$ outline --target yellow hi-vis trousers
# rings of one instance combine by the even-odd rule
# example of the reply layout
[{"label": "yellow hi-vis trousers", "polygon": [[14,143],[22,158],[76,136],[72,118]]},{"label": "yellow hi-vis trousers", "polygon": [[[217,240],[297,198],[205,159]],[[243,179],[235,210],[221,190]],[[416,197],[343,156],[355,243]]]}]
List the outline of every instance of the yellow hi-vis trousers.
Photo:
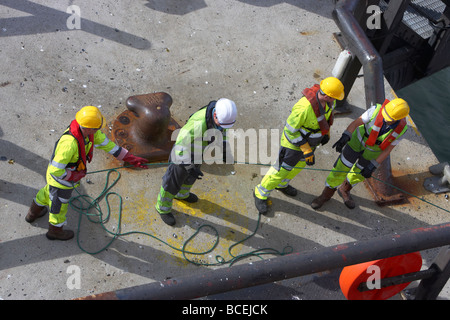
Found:
[{"label": "yellow hi-vis trousers", "polygon": [[39,190],[35,198],[36,203],[41,206],[48,206],[49,210],[49,223],[57,227],[60,227],[66,224],[66,216],[68,209],[68,205],[71,198],[72,190],[74,189],[61,189],[47,184],[46,186]]},{"label": "yellow hi-vis trousers", "polygon": [[[171,212],[172,207],[173,199],[186,199],[188,196],[189,198],[190,190],[197,179],[191,175],[189,173],[183,166],[171,163],[165,173],[162,180],[163,180],[162,185],[160,189],[155,207],[158,213],[163,214],[167,214]],[[199,168],[200,168],[200,165],[195,165]]]},{"label": "yellow hi-vis trousers", "polygon": [[291,180],[306,166],[306,161],[300,161],[293,167],[289,166],[285,164],[278,169],[273,166],[271,167],[262,180],[261,183],[256,186],[254,192],[256,197],[263,200],[266,200],[270,194],[271,191],[276,188],[286,188]]},{"label": "yellow hi-vis trousers", "polygon": [[366,179],[360,174],[362,169],[369,164],[371,160],[376,159],[382,151],[372,151],[367,148],[362,147],[360,143],[352,138],[351,143],[346,145],[336,161],[332,170],[329,174],[326,180],[326,186],[334,189],[344,182],[346,178],[353,187]]}]

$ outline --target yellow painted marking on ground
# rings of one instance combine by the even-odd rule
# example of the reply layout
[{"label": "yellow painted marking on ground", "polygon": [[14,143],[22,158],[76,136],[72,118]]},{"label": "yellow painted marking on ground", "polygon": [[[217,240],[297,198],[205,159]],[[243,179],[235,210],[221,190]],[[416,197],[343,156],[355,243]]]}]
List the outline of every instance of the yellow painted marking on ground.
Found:
[{"label": "yellow painted marking on ground", "polygon": [[[219,234],[219,243],[214,251],[202,256],[192,255],[187,255],[188,259],[201,263],[216,263],[216,255],[221,255],[225,260],[229,260],[233,257],[228,253],[229,247],[240,241],[253,232],[256,227],[256,220],[250,219],[252,230],[248,230],[249,221],[245,202],[239,193],[232,188],[227,188],[223,180],[220,188],[211,188],[206,190],[201,190],[196,185],[192,191],[200,198],[199,202],[192,204],[177,200],[173,201],[173,211],[179,227],[171,229],[163,223],[155,209],[157,195],[150,199],[142,193],[129,195],[123,204],[122,225],[125,225],[123,232],[132,231],[142,231],[154,235],[175,248],[181,249],[183,245],[197,230],[201,225],[209,225],[215,228]],[[191,240],[186,247],[186,251],[197,252],[204,252],[213,247],[216,240],[216,236],[213,230],[209,227],[201,230],[195,239]],[[182,252],[166,247],[170,252],[177,257],[181,258],[182,264],[186,264]],[[235,256],[239,255],[244,246],[240,244],[233,248],[232,253]],[[211,181],[201,184],[207,188]]]}]

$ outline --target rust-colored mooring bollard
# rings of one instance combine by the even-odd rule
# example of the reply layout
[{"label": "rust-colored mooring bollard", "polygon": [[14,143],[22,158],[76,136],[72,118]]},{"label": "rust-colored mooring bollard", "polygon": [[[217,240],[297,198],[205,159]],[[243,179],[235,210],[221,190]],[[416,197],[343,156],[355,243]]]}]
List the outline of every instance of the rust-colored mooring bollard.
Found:
[{"label": "rust-colored mooring bollard", "polygon": [[171,117],[170,108],[173,100],[169,94],[162,92],[155,93],[131,96],[127,99],[126,104],[127,110],[121,113],[114,121],[112,127],[112,138],[118,145],[125,148],[137,156],[147,159],[149,163],[154,162],[167,161],[174,143],[171,138],[172,133],[181,126]]}]

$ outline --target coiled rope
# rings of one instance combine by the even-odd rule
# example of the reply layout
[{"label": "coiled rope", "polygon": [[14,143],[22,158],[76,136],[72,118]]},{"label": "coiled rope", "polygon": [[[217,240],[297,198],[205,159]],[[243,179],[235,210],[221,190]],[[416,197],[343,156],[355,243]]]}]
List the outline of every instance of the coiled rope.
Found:
[{"label": "coiled rope", "polygon": [[[228,253],[232,258],[227,260],[220,255],[215,256],[216,263],[200,262],[196,260],[189,259],[186,255],[202,256],[214,251],[219,243],[219,234],[216,228],[208,224],[204,224],[199,227],[194,234],[185,241],[181,249],[174,246],[152,234],[140,231],[120,232],[121,228],[122,212],[122,196],[115,192],[110,191],[119,180],[121,175],[117,170],[131,167],[133,166],[122,166],[120,167],[89,172],[86,174],[93,174],[103,172],[107,172],[105,184],[101,193],[95,199],[88,195],[83,195],[75,188],[78,195],[71,198],[69,202],[70,207],[79,213],[77,233],[77,244],[82,251],[89,254],[94,255],[104,251],[119,237],[135,234],[139,234],[147,236],[161,242],[175,251],[181,252],[185,260],[192,264],[206,266],[214,266],[227,264],[231,265],[244,258],[255,257],[262,259],[264,255],[285,255],[293,252],[293,248],[289,246],[284,247],[282,251],[271,248],[265,248],[254,250],[250,252],[238,255],[232,253],[233,249],[238,245],[245,242],[256,234],[259,228],[262,215],[258,214],[258,219],[254,231],[249,235],[240,241],[232,245],[228,249]],[[96,251],[89,251],[83,247],[80,241],[80,234],[82,219],[85,215],[91,223],[100,224],[104,231],[113,236],[111,239],[104,247]],[[214,232],[216,240],[210,249],[200,252],[189,251],[186,249],[189,243],[194,240],[197,236],[204,228],[210,228]],[[119,209],[117,225],[112,231],[107,229],[105,225],[109,220],[111,216],[111,210],[109,198],[115,195],[119,200]],[[376,177],[372,178],[409,195],[449,213],[450,211],[412,194]],[[107,206],[107,211],[106,216],[100,208],[100,202],[104,199]],[[242,162],[234,162],[234,164],[245,164],[250,165],[271,166],[266,164]],[[168,165],[171,163],[146,163],[147,166]],[[328,169],[321,169],[305,167],[306,170],[325,171],[332,171]],[[115,172],[117,176],[114,181],[110,184],[110,175]],[[96,213],[89,213],[95,209]]]}]

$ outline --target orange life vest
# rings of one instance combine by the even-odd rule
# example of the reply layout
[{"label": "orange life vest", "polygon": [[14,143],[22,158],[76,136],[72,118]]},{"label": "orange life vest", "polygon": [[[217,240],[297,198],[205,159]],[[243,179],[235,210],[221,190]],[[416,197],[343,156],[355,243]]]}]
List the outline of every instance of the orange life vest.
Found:
[{"label": "orange life vest", "polygon": [[[383,124],[383,120],[382,111],[386,105],[390,101],[386,99],[380,109],[377,115],[373,126],[369,136],[365,143],[366,145],[371,146],[375,144]],[[393,131],[383,140],[379,146],[383,150],[387,148],[396,138],[403,130],[406,125],[406,120],[404,117]]]},{"label": "orange life vest", "polygon": [[94,135],[89,135],[88,138],[91,143],[91,147],[87,155],[86,155],[84,138],[79,125],[77,121],[73,120],[69,127],[69,133],[76,139],[78,144],[79,158],[77,165],[77,169],[78,171],[86,169],[87,162],[91,162],[93,155],[93,147]]},{"label": "orange life vest", "polygon": [[325,116],[325,111],[318,101],[317,97],[317,93],[320,89],[320,85],[316,84],[310,88],[305,88],[301,93],[307,98],[311,105],[316,116],[322,135],[328,134],[330,127],[333,123],[334,115],[332,111],[328,121]]}]

